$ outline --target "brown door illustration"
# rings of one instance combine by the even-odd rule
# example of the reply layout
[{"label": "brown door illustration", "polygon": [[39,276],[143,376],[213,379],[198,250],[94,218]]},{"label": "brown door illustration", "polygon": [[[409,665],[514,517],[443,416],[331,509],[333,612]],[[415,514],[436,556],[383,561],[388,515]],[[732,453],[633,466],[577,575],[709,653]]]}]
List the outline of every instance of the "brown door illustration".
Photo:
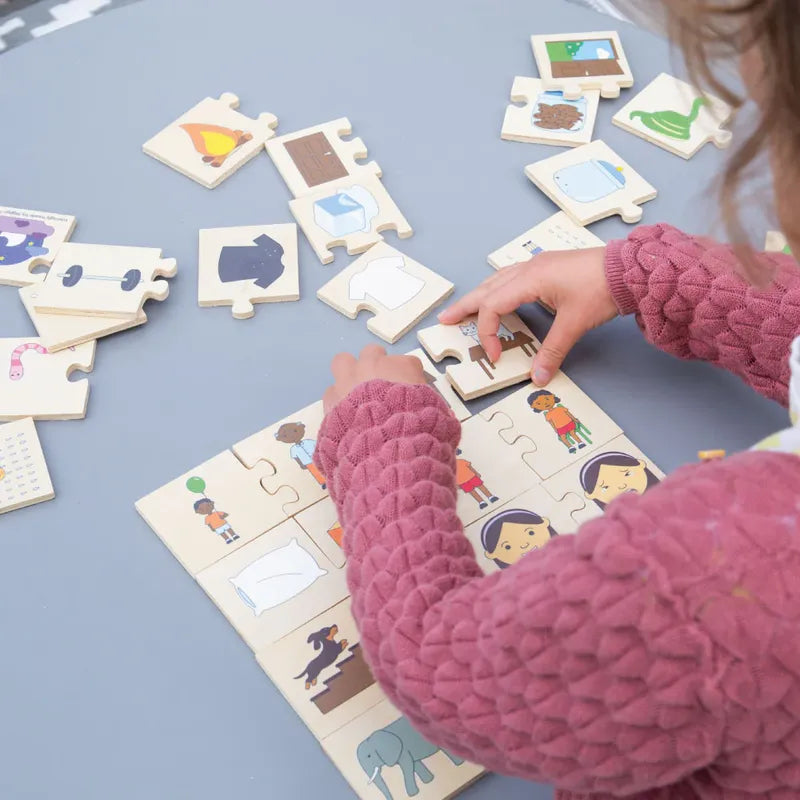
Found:
[{"label": "brown door illustration", "polygon": [[286,150],[295,165],[309,188],[347,176],[348,172],[330,144],[324,133],[318,132],[285,143]]},{"label": "brown door illustration", "polygon": [[593,76],[622,75],[623,71],[618,61],[618,55],[613,41],[607,40],[594,40],[588,39],[583,42],[602,41],[604,45],[609,45],[613,52],[613,57],[608,59],[577,60],[561,61],[551,61],[552,74],[554,78],[573,78]]}]

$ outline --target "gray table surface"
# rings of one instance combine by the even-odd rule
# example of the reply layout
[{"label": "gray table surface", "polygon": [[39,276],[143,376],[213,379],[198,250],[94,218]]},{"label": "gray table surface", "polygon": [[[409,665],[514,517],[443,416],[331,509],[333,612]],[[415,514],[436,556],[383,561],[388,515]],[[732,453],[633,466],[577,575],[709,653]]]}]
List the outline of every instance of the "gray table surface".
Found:
[{"label": "gray table surface", "polygon": [[[0,632],[0,798],[136,799],[147,798],[348,798],[353,792],[261,670],[244,642],[134,511],[133,501],[266,424],[320,397],[328,382],[328,361],[340,349],[355,351],[373,340],[362,319],[349,321],[315,299],[315,290],[350,259],[338,248],[335,263],[322,267],[301,235],[301,302],[258,307],[254,320],[234,322],[228,308],[200,309],[196,302],[197,230],[204,227],[289,221],[287,189],[264,154],[213,191],[207,190],[141,153],[143,141],[201,98],[230,90],[240,95],[243,113],[274,112],[283,133],[346,114],[383,168],[386,185],[417,231],[400,249],[452,279],[462,293],[487,276],[486,254],[556,210],[523,176],[522,166],[558,150],[500,141],[499,130],[513,75],[536,75],[528,41],[529,33],[608,29],[609,20],[572,4],[531,0],[377,3],[229,1],[153,0],[115,11],[9,52],[0,63],[0,203],[76,214],[78,242],[159,246],[180,265],[167,302],[147,304],[150,324],[99,342],[86,420],[38,424],[58,496],[54,501],[0,517]],[[590,334],[571,354],[565,370],[666,471],[695,458],[699,447],[743,448],[785,423],[785,413],[721,370],[671,359],[646,344],[629,318]],[[723,161],[712,146],[687,163],[611,126],[610,118],[623,99],[602,103],[598,132],[661,190],[658,199],[645,206],[644,222],[665,220],[699,233],[712,232],[716,214],[708,183]],[[671,65],[666,44],[645,32],[621,27],[639,87]],[[550,798],[550,788],[492,775],[464,793],[464,798]],[[35,333],[14,289],[0,286],[0,336],[21,336]],[[625,235],[628,227],[615,218],[592,227],[604,239]],[[550,319],[536,307],[522,313],[540,335]],[[402,353],[416,345],[411,333],[391,349]]]}]

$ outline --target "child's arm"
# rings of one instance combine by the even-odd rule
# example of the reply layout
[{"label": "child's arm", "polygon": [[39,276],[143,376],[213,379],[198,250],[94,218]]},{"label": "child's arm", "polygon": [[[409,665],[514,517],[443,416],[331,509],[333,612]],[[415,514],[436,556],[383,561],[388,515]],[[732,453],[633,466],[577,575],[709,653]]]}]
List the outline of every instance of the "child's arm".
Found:
[{"label": "child's arm", "polygon": [[[569,791],[628,794],[674,782],[724,756],[746,733],[731,733],[737,724],[768,724],[768,686],[790,686],[796,679],[780,658],[794,658],[794,640],[779,633],[792,596],[781,589],[794,567],[777,554],[791,551],[799,524],[796,500],[800,493],[800,459],[789,455],[757,452],[684,468],[644,495],[617,500],[603,517],[584,526],[577,535],[560,536],[510,568],[484,577],[456,513],[455,452],[461,428],[443,401],[431,388],[374,380],[356,386],[323,420],[316,461],[325,474],[342,524],[352,605],[370,667],[389,698],[429,740],[492,770],[554,784]],[[735,780],[735,762],[727,761],[728,774]]]}]

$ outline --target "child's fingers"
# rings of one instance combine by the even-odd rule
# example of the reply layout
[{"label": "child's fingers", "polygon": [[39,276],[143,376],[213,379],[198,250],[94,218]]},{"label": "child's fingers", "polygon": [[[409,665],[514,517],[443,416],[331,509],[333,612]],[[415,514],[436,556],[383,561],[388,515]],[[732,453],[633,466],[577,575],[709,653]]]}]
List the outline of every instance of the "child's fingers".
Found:
[{"label": "child's fingers", "polygon": [[481,343],[490,360],[495,361],[501,356],[502,348],[497,333],[500,325],[502,316],[517,310],[524,302],[532,302],[538,299],[538,293],[532,286],[530,281],[510,280],[501,284],[485,296],[478,311],[478,332]]},{"label": "child's fingers", "polygon": [[563,312],[557,314],[545,339],[541,348],[535,356],[532,371],[533,382],[540,386],[545,386],[552,378],[571,349],[587,329],[580,323],[579,317]]},{"label": "child's fingers", "polygon": [[458,300],[439,314],[437,318],[443,324],[456,324],[466,317],[477,312],[486,296],[498,287],[513,280],[518,273],[517,266],[512,266],[499,271],[485,280],[477,287]]},{"label": "child's fingers", "polygon": [[351,353],[342,352],[333,357],[331,364],[331,371],[335,381],[342,380],[346,376],[355,372],[356,359]]}]

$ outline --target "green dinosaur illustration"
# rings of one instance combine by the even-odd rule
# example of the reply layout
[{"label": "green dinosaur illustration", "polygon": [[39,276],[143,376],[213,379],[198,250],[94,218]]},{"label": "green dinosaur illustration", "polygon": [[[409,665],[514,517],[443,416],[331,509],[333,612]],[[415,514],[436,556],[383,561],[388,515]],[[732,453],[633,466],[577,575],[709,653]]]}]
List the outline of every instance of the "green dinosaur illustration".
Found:
[{"label": "green dinosaur illustration", "polygon": [[706,98],[699,97],[694,100],[690,113],[686,115],[670,110],[657,112],[635,111],[630,112],[630,119],[639,118],[646,127],[655,132],[675,139],[688,140],[690,136],[692,123],[697,119],[701,107],[707,104]]}]

